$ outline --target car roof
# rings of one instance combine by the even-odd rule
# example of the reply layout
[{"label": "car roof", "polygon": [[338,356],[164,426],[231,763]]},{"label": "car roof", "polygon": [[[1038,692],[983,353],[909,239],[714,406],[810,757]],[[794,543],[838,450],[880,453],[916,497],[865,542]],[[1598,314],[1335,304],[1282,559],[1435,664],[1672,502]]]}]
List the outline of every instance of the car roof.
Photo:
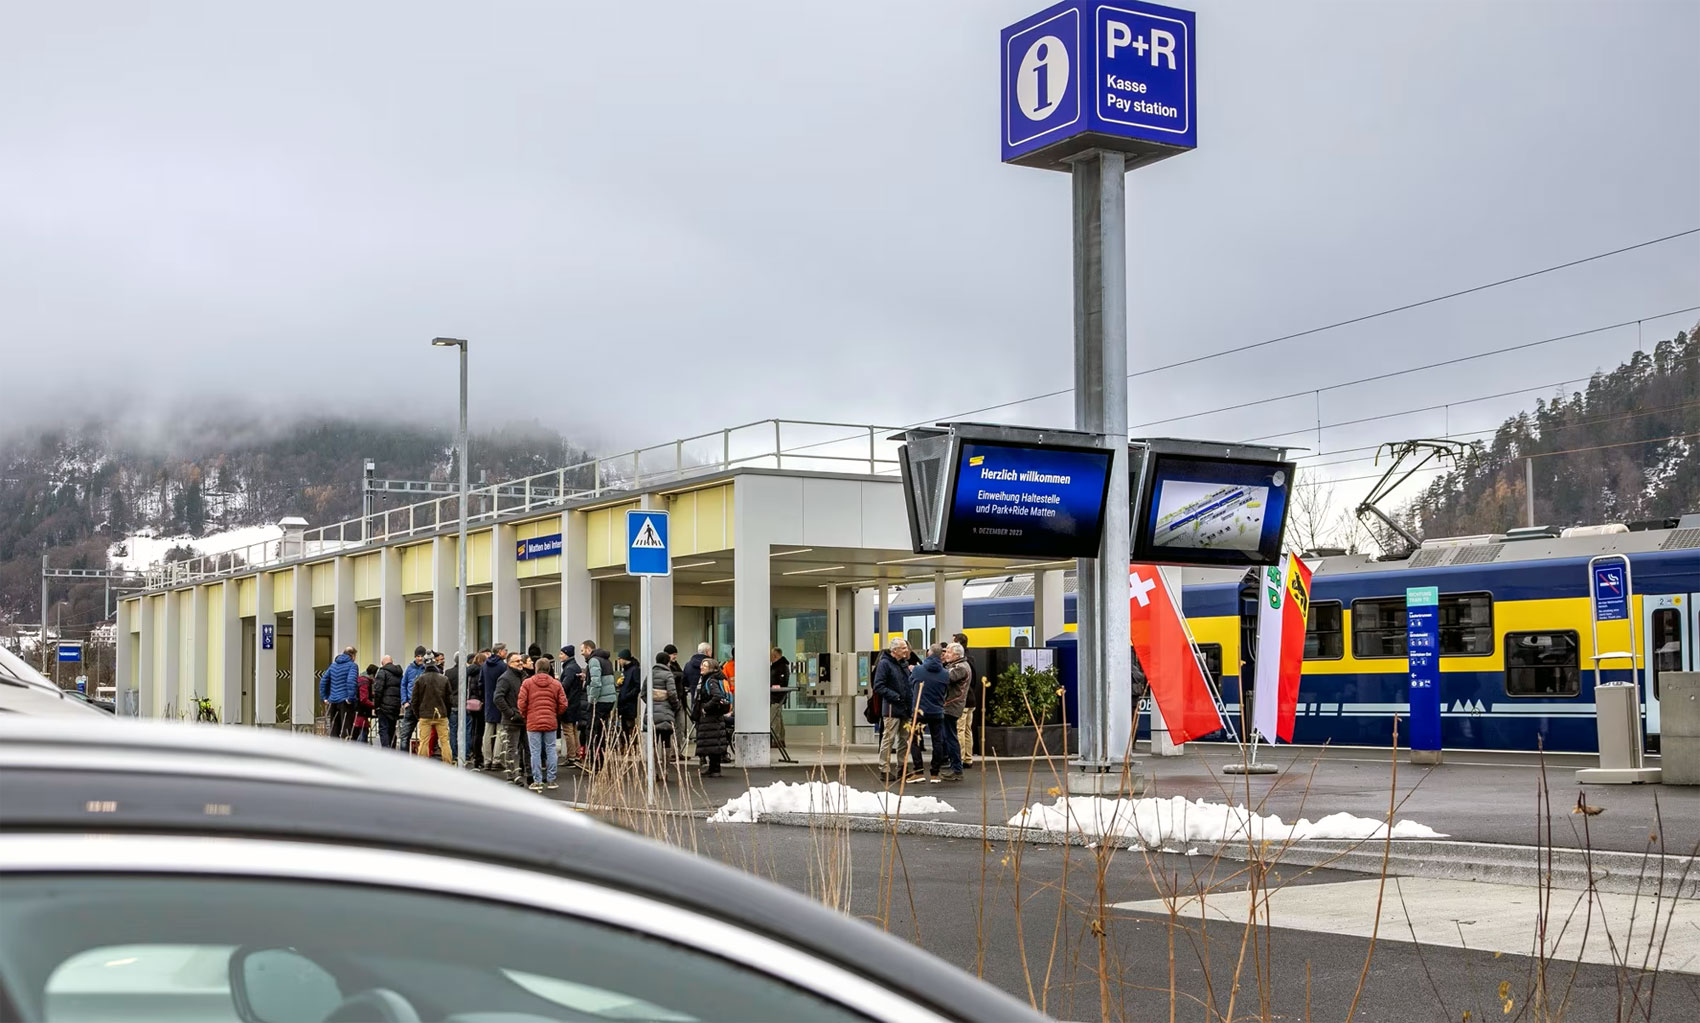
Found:
[{"label": "car roof", "polygon": [[99,730],[68,718],[0,715],[0,833],[43,832],[169,834],[277,838],[390,848],[447,855],[579,878],[732,919],[741,926],[805,948],[856,972],[880,979],[948,1015],[970,1018],[1043,1019],[1027,1005],[912,946],[780,886],[727,866],[626,832],[494,778],[390,750],[266,728],[125,720],[108,718]]}]

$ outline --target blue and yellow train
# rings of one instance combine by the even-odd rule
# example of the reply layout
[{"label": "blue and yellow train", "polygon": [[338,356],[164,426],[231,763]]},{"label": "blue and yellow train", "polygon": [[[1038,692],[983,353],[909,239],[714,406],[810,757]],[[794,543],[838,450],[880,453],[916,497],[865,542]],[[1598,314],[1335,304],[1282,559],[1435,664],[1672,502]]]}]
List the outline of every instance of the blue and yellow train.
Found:
[{"label": "blue and yellow train", "polygon": [[[1349,554],[1316,558],[1294,741],[1304,744],[1386,746],[1392,741],[1394,716],[1407,713],[1405,590],[1428,585],[1439,589],[1443,743],[1448,749],[1595,751],[1598,743],[1594,707],[1596,655],[1630,650],[1631,628],[1638,657],[1600,660],[1599,682],[1638,681],[1649,747],[1658,747],[1660,680],[1664,672],[1700,670],[1700,529],[1691,517],[1675,528],[1592,527],[1524,538],[1491,536],[1429,541],[1407,558],[1390,561]],[[1188,569],[1182,576],[1184,613],[1230,713],[1238,721],[1240,645],[1239,572]],[[974,647],[1011,646],[1027,643],[1034,620],[1031,596],[965,599],[965,631]],[[1599,623],[1597,641],[1588,584],[1588,560],[1608,553],[1628,556],[1634,593],[1629,621]],[[890,631],[929,637],[934,611],[929,604],[896,602],[890,609]],[[1065,597],[1067,631],[1074,630],[1073,596]],[[1049,637],[1052,643],[1071,643],[1072,634]]]}]

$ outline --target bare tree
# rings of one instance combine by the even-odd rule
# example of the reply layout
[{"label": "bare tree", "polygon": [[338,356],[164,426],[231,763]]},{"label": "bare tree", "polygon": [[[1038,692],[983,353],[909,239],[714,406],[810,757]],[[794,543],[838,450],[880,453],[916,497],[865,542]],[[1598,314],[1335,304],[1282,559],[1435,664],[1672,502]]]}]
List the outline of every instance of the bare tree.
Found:
[{"label": "bare tree", "polygon": [[1320,479],[1307,479],[1302,469],[1294,481],[1286,529],[1286,546],[1297,553],[1328,548],[1339,548],[1351,553],[1360,553],[1370,539],[1361,523],[1348,508],[1341,506],[1334,484]]}]

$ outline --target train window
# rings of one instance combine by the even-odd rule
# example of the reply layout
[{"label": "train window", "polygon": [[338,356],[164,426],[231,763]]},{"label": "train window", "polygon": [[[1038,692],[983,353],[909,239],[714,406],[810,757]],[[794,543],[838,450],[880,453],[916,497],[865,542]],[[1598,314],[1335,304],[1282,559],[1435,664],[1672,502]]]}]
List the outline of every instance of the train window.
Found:
[{"label": "train window", "polygon": [[1394,658],[1406,656],[1406,607],[1404,597],[1362,599],[1353,601],[1353,651],[1356,658]]},{"label": "train window", "polygon": [[[1443,656],[1487,656],[1493,652],[1492,597],[1486,593],[1440,594],[1437,611],[1440,651]],[[1358,659],[1406,657],[1407,614],[1404,598],[1374,598],[1353,601],[1353,651]],[[1307,634],[1307,656],[1310,641]]]},{"label": "train window", "polygon": [[1654,611],[1651,618],[1650,659],[1652,663],[1652,678],[1653,698],[1659,700],[1661,675],[1668,671],[1680,671],[1682,666],[1683,642],[1680,615],[1676,608],[1663,608]]},{"label": "train window", "polygon": [[1203,656],[1206,668],[1213,682],[1219,685],[1223,674],[1223,648],[1221,644],[1215,643],[1199,643],[1194,645],[1195,649]]},{"label": "train window", "polygon": [[1344,638],[1342,626],[1342,604],[1337,601],[1311,602],[1308,610],[1304,654],[1305,660],[1340,659],[1343,655]]},{"label": "train window", "polygon": [[1506,633],[1504,656],[1505,665],[1504,684],[1506,695],[1514,697],[1574,697],[1579,694],[1581,677],[1578,632],[1571,630],[1562,631],[1514,632]]},{"label": "train window", "polygon": [[1490,656],[1495,648],[1492,616],[1492,595],[1487,593],[1467,593],[1463,594],[1442,594],[1439,599],[1438,614],[1440,653],[1444,656]]}]

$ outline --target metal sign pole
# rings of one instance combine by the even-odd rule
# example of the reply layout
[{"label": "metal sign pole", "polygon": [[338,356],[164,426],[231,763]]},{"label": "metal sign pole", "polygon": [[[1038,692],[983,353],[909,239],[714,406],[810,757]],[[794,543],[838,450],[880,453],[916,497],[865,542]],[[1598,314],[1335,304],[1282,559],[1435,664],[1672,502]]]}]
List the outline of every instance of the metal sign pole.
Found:
[{"label": "metal sign pole", "polygon": [[[1126,155],[1119,152],[1093,149],[1072,162],[1075,410],[1077,430],[1097,435],[1113,453],[1098,557],[1078,560],[1080,743],[1079,765],[1085,775],[1112,777],[1117,788],[1132,729],[1130,636],[1127,614],[1131,532],[1128,483],[1125,191]],[[1097,791],[1104,779],[1086,777],[1077,782],[1082,791]]]},{"label": "metal sign pole", "polygon": [[655,805],[656,761],[655,752],[656,742],[652,702],[654,685],[653,667],[649,668],[650,676],[646,682],[644,675],[645,666],[642,659],[645,653],[652,645],[652,575],[643,575],[640,581],[640,591],[642,646],[633,653],[639,664],[638,685],[647,687],[647,691],[640,691],[640,710],[645,719],[644,747],[646,767],[647,806]]}]

